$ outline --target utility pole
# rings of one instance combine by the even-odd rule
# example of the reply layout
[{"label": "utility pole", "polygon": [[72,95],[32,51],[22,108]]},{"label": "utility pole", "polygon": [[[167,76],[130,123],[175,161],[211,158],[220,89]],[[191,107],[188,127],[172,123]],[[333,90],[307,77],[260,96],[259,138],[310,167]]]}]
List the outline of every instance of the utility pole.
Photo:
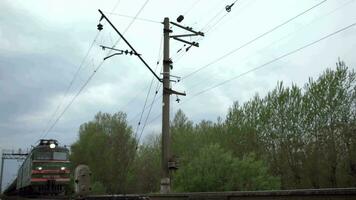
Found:
[{"label": "utility pole", "polygon": [[[181,39],[182,37],[203,36],[205,35],[201,32],[194,31],[191,27],[185,27],[176,23],[169,21],[169,18],[165,17],[163,23],[164,27],[163,30],[164,35],[163,54],[163,90],[162,113],[162,152],[161,165],[162,169],[161,184],[161,193],[169,193],[171,189],[170,171],[178,168],[176,162],[172,157],[171,152],[170,119],[170,95],[174,94],[177,95],[181,95],[185,96],[185,93],[178,92],[174,90],[170,87],[171,78],[170,71],[173,67],[173,63],[170,57],[170,38],[174,39],[187,44],[190,45],[186,50],[187,52],[191,46],[199,47],[199,44],[195,42],[191,42]],[[170,28],[170,24],[183,29],[192,33],[189,34],[175,35],[169,35],[173,32]],[[178,17],[177,21],[180,22],[185,18],[182,15]]]},{"label": "utility pole", "polygon": [[[162,115],[162,145],[161,165],[162,169],[161,174],[161,187],[160,189],[161,193],[169,193],[171,184],[170,175],[171,170],[177,169],[176,161],[172,158],[170,146],[171,142],[170,131],[170,95],[174,94],[177,95],[181,95],[185,96],[186,94],[172,90],[170,85],[171,77],[178,78],[175,76],[171,76],[170,71],[173,67],[173,63],[170,57],[170,38],[171,38],[189,45],[186,49],[187,52],[192,46],[199,47],[199,44],[196,42],[192,42],[181,39],[185,37],[204,36],[204,33],[198,31],[194,31],[193,28],[187,26],[183,26],[174,22],[170,22],[168,17],[164,18],[163,26],[164,25],[163,31],[164,35],[163,54],[163,78],[161,79],[152,69],[145,61],[141,56],[126,39],[120,32],[105,15],[100,9],[99,11],[101,15],[98,26],[97,27],[99,31],[103,30],[103,25],[100,23],[104,18],[115,31],[124,41],[128,45],[131,50],[127,50],[117,49],[113,47],[109,47],[102,45],[103,50],[108,49],[118,52],[104,58],[104,60],[116,55],[122,55],[123,53],[137,56],[141,61],[151,72],[155,76],[159,82],[162,82],[163,86]],[[169,25],[173,25],[187,31],[191,34],[170,35],[172,32]],[[176,19],[179,24],[184,18],[183,14]]]},{"label": "utility pole", "polygon": [[170,89],[170,67],[171,63],[169,53],[170,55],[170,38],[169,38],[171,30],[170,29],[169,18],[165,18],[163,23],[164,27],[163,32],[164,32],[163,57],[163,87],[162,122],[162,146],[161,144],[162,151],[161,168],[162,166],[161,185],[161,193],[170,193],[170,180],[168,163],[170,158],[170,129],[169,125],[170,119],[170,93],[168,89]]}]

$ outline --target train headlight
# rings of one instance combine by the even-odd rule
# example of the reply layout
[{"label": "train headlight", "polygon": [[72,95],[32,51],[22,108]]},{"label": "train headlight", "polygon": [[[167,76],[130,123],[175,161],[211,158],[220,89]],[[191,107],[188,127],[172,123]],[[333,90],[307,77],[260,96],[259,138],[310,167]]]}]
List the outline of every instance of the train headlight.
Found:
[{"label": "train headlight", "polygon": [[64,167],[59,168],[63,171],[67,168],[65,167]]},{"label": "train headlight", "polygon": [[57,146],[53,143],[52,143],[48,146],[52,149],[56,147]]},{"label": "train headlight", "polygon": [[42,167],[37,167],[37,170],[42,170]]}]

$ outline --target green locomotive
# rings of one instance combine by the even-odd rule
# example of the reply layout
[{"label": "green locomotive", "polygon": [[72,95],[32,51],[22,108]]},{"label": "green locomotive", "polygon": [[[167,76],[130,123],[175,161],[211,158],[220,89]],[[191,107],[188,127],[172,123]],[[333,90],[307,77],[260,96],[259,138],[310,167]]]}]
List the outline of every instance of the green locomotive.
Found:
[{"label": "green locomotive", "polygon": [[23,195],[64,195],[69,185],[70,181],[70,172],[69,150],[65,147],[59,146],[57,140],[50,139],[50,140],[41,139],[38,145],[33,148],[19,169],[16,181],[16,193]]}]

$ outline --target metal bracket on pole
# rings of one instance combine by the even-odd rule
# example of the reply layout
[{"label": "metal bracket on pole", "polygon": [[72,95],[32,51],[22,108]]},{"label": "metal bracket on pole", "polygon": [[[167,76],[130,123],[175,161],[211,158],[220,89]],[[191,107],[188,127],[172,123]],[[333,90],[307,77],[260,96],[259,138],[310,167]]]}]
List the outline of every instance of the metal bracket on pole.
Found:
[{"label": "metal bracket on pole", "polygon": [[165,92],[169,94],[173,94],[177,95],[186,96],[186,94],[187,93],[183,92],[184,93],[176,91],[169,88],[164,88],[164,92]]},{"label": "metal bracket on pole", "polygon": [[178,27],[191,32],[195,34],[196,35],[204,36],[204,33],[199,31],[198,33],[198,31],[194,31],[191,27],[185,27],[181,25],[174,22],[169,22],[172,24]]},{"label": "metal bracket on pole", "polygon": [[104,58],[103,60],[105,60],[112,57],[116,55],[124,55],[122,54],[131,55],[140,56],[142,55],[135,52],[127,50],[116,49],[116,48],[106,46],[102,45],[99,46],[102,47],[103,50],[108,49],[119,52],[117,53],[115,53]]},{"label": "metal bracket on pole", "polygon": [[[105,19],[115,31],[123,40],[130,48],[133,52],[141,61],[151,72],[158,80],[158,81],[162,82],[162,80],[152,69],[145,61],[141,56],[141,55],[137,53],[137,52],[133,47],[126,39],[118,30],[112,23],[99,8],[98,12],[99,11],[101,15],[100,22],[103,19]],[[99,31],[100,29],[102,30],[103,28],[101,24],[99,24],[98,27]],[[99,25],[101,25],[100,28],[99,30]]]},{"label": "metal bracket on pole", "polygon": [[199,47],[199,43],[195,42],[191,42],[184,40],[181,39],[176,37],[171,37],[174,39],[182,42],[196,47]]},{"label": "metal bracket on pole", "polygon": [[184,34],[174,35],[169,36],[169,37],[181,42],[185,43],[191,45],[185,50],[188,51],[191,46],[199,47],[199,43],[192,41],[194,42],[187,41],[180,38],[186,37],[203,36],[204,36],[204,33],[199,31],[194,31],[193,28],[189,27],[186,27],[181,25],[174,22],[170,22],[170,24],[174,24],[173,25],[183,29],[192,33],[188,34]]}]

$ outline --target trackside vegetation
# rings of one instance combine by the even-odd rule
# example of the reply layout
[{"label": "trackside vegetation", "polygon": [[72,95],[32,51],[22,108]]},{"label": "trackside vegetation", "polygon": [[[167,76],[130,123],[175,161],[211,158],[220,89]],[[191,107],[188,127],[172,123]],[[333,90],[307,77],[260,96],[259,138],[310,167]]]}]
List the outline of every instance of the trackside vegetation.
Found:
[{"label": "trackside vegetation", "polygon": [[[316,79],[311,79],[302,87],[297,85],[285,86],[282,82],[278,82],[275,88],[262,98],[257,94],[247,102],[234,102],[228,110],[224,118],[218,118],[215,122],[203,120],[197,123],[189,120],[182,110],[178,110],[171,122],[172,152],[178,161],[179,169],[172,173],[172,187],[175,192],[220,191],[231,191],[279,189],[356,187],[356,72],[339,59],[335,68],[326,70]],[[142,144],[137,145],[132,128],[128,124],[125,113],[119,112],[112,114],[98,112],[94,119],[81,125],[79,131],[79,138],[71,147],[71,159],[74,165],[81,164],[88,164],[92,171],[93,187],[94,193],[151,193],[159,191],[160,179],[160,132],[147,136]]]}]

